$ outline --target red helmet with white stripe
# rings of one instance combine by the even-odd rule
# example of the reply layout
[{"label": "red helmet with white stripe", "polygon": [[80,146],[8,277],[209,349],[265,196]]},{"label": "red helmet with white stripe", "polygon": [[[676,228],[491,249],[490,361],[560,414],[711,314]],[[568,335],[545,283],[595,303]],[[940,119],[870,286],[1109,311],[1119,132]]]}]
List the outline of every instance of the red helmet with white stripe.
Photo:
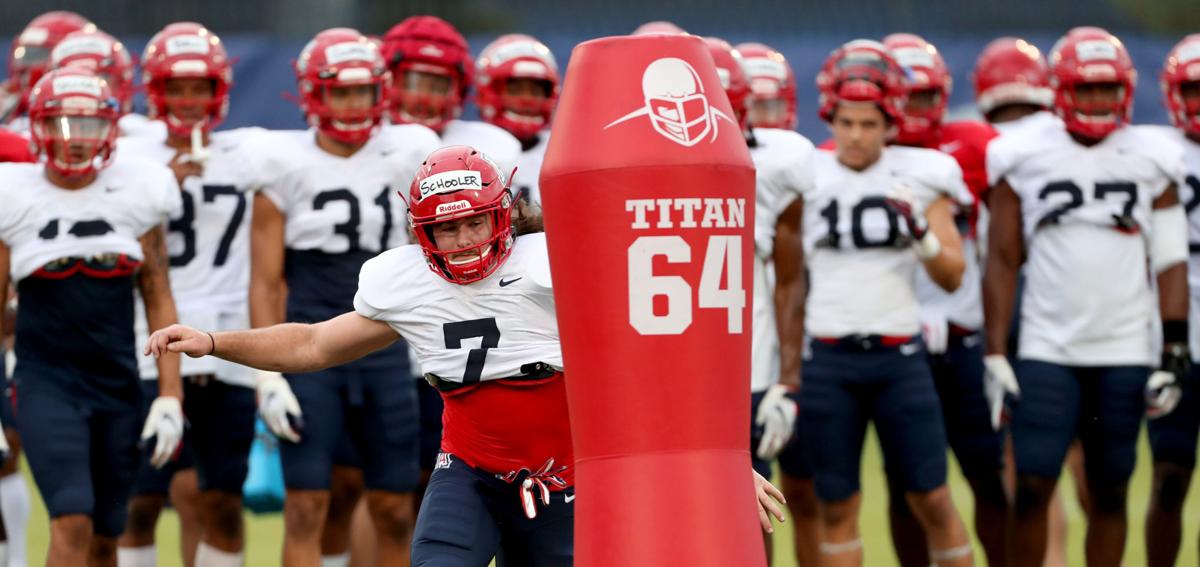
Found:
[{"label": "red helmet with white stripe", "polygon": [[[520,34],[503,35],[484,48],[477,59],[476,72],[476,101],[483,119],[506,130],[519,140],[530,140],[549,125],[560,86],[558,66],[550,49],[532,36]],[[525,83],[529,88],[522,89],[520,83]]]},{"label": "red helmet with white stripe", "polygon": [[91,70],[75,66],[47,71],[29,93],[30,132],[32,144],[40,158],[44,158],[48,168],[67,178],[83,177],[106,167],[110,161],[118,132],[116,122],[120,115],[119,104],[106,82]]},{"label": "red helmet with white stripe", "polygon": [[[294,65],[300,94],[301,108],[309,125],[334,139],[347,144],[360,144],[366,142],[380,123],[389,102],[390,74],[375,42],[355,30],[348,28],[333,28],[319,33],[307,43]],[[333,109],[327,99],[331,88],[362,86],[370,86],[374,92],[373,99],[367,104],[357,108]]]},{"label": "red helmet with white stripe", "polygon": [[816,83],[820,94],[819,116],[826,121],[831,122],[839,102],[875,103],[893,123],[900,124],[903,120],[901,109],[905,106],[906,94],[903,70],[883,44],[872,40],[858,39],[847,43],[832,52],[817,75]]},{"label": "red helmet with white stripe", "polygon": [[1200,136],[1200,34],[1191,34],[1178,43],[1167,56],[1161,77],[1161,82],[1165,105],[1174,125],[1192,136]]},{"label": "red helmet with white stripe", "polygon": [[71,66],[82,66],[92,70],[107,82],[120,104],[122,114],[130,112],[132,108],[135,66],[133,59],[122,43],[103,31],[95,30],[73,32],[64,38],[51,52],[51,68],[61,68]]},{"label": "red helmet with white stripe", "polygon": [[717,73],[739,123],[745,128],[747,113],[747,105],[750,92],[750,86],[744,70],[741,54],[730,45],[726,40],[707,36],[704,40],[708,47],[713,58]]},{"label": "red helmet with white stripe", "polygon": [[743,67],[750,85],[751,92],[748,104],[748,122],[751,127],[790,129],[794,129],[796,125],[797,90],[793,70],[781,52],[761,43],[743,43],[734,47],[742,56]]},{"label": "red helmet with white stripe", "polygon": [[460,116],[472,81],[473,63],[466,40],[449,22],[433,16],[412,16],[393,26],[383,37],[383,56],[393,76],[392,101],[388,109],[393,123],[415,123],[424,125],[440,133],[448,122]]},{"label": "red helmet with white stripe", "polygon": [[1050,87],[1050,77],[1048,65],[1037,47],[1020,38],[1003,37],[994,40],[987,45],[977,60],[972,76],[977,108],[986,116],[998,108],[1012,104],[1024,104],[1049,109],[1053,103],[1054,94]]},{"label": "red helmet with white stripe", "polygon": [[[233,82],[232,64],[220,39],[201,24],[190,22],[171,23],[156,34],[145,48],[142,58],[143,83],[146,89],[149,118],[164,121],[171,136],[187,137],[196,126],[207,133],[223,121],[228,114],[229,92]],[[198,120],[183,119],[168,110],[167,81],[184,78],[209,79],[213,85],[213,97],[203,102],[203,117]],[[188,103],[173,97],[172,104]]]},{"label": "red helmet with white stripe", "polygon": [[917,145],[926,145],[937,136],[948,105],[952,87],[952,78],[942,57],[936,47],[917,35],[905,33],[888,35],[883,41],[901,67],[905,68],[907,77],[906,86],[909,107],[915,102],[914,94],[929,93],[933,100],[927,107],[918,109],[907,107],[903,109],[904,119],[894,141],[902,144]]},{"label": "red helmet with white stripe", "polygon": [[[1128,52],[1120,40],[1105,30],[1095,27],[1078,27],[1071,30],[1056,43],[1050,54],[1051,84],[1055,94],[1054,110],[1064,122],[1068,131],[1087,139],[1101,139],[1130,122],[1137,74]],[[1077,89],[1088,85],[1116,85],[1116,96],[1109,100],[1081,101]]]},{"label": "red helmet with white stripe", "polygon": [[30,21],[20,34],[14,38],[9,53],[8,71],[9,75],[5,87],[10,94],[19,97],[14,115],[23,115],[27,109],[27,95],[32,87],[50,67],[50,57],[52,49],[64,38],[75,31],[93,31],[97,28],[92,22],[80,15],[69,11],[51,11],[40,15]]},{"label": "red helmet with white stripe", "polygon": [[[409,201],[409,221],[431,270],[451,283],[468,284],[485,278],[495,272],[510,254],[513,241],[511,217],[514,201],[510,188],[510,181],[492,160],[477,150],[467,146],[449,146],[432,152],[421,165],[410,187]],[[464,248],[444,250],[438,247],[434,233],[437,224],[478,216],[482,221],[491,223],[491,236],[482,242]]]}]

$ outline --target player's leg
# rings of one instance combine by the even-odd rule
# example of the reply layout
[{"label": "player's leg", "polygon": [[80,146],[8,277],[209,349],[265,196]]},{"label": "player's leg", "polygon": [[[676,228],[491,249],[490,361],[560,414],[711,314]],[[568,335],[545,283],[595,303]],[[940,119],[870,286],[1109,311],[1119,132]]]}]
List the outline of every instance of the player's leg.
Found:
[{"label": "player's leg", "polygon": [[1015,369],[1022,393],[1021,402],[1014,408],[1011,426],[1014,458],[1017,474],[1014,514],[1007,553],[1009,565],[1041,565],[1046,555],[1048,528],[1048,510],[1068,447],[1076,436],[1081,400],[1080,383],[1073,368],[1039,361],[1020,360]]},{"label": "player's leg", "polygon": [[92,464],[91,477],[95,498],[95,506],[93,514],[93,536],[89,550],[89,566],[117,566],[117,538],[124,532],[127,516],[127,507],[132,487],[142,460],[142,453],[138,447],[139,438],[144,422],[139,401],[124,410],[97,411],[90,420],[92,430],[91,443]]},{"label": "player's leg", "polygon": [[[179,468],[176,462],[172,462],[160,469],[150,466],[148,453],[144,453],[141,457],[129,500],[125,529],[118,539],[118,554],[122,567],[151,567],[157,563],[157,550],[155,544],[155,531],[158,519],[167,502],[173,477]],[[156,380],[141,380],[140,385],[142,392],[142,417],[146,415],[152,402],[158,396],[158,386]]]},{"label": "player's leg", "polygon": [[1195,466],[1198,437],[1200,433],[1200,392],[1197,387],[1200,382],[1200,366],[1193,365],[1189,381],[1184,381],[1181,401],[1172,413],[1149,421],[1147,426],[1154,462],[1153,478],[1150,503],[1146,516],[1145,533],[1148,567],[1171,566],[1175,564],[1182,538],[1182,512]]},{"label": "player's leg", "polygon": [[[11,386],[10,380],[5,379],[2,391],[3,399],[0,399],[0,413],[4,426],[3,431],[10,448],[9,458],[0,467],[0,525],[5,537],[6,557],[0,558],[0,567],[17,566],[23,567],[27,564],[26,553],[28,520],[31,508],[30,494],[24,478],[20,473],[18,466],[21,453],[21,439],[16,427],[17,423],[13,405],[14,390]],[[4,363],[0,355],[0,365]]]},{"label": "player's leg", "polygon": [[928,539],[920,523],[910,508],[905,489],[897,482],[900,475],[885,468],[885,474],[887,478],[888,500],[888,515],[889,527],[895,553],[901,567],[926,567],[930,565]]},{"label": "player's leg", "polygon": [[962,521],[953,505],[946,482],[947,467],[946,452],[948,448],[940,404],[929,367],[922,351],[906,354],[901,350],[882,350],[870,353],[874,369],[882,379],[871,410],[892,483],[903,491],[908,504],[924,532],[930,560],[940,566],[971,565],[970,541]]},{"label": "player's leg", "polygon": [[[358,377],[362,388],[360,411],[353,412],[350,429],[363,461],[363,472],[369,510],[376,537],[376,565],[407,565],[411,554],[412,536],[415,523],[413,495],[420,478],[419,451],[419,427],[420,415],[416,390],[408,377],[407,364],[403,364],[403,372],[396,372],[396,367],[376,366],[359,369]],[[392,358],[407,363],[406,356]],[[352,393],[352,404],[357,401]]]},{"label": "player's leg", "polygon": [[574,554],[574,488],[550,494],[550,504],[537,503],[537,517],[532,519],[527,518],[515,492],[518,484],[501,487],[490,503],[494,515],[501,518],[501,547],[496,558],[496,567],[572,567]]},{"label": "player's leg", "polygon": [[[798,419],[795,424],[796,430],[790,442],[779,455],[778,460],[782,479],[781,488],[792,516],[791,523],[796,559],[800,565],[816,565],[819,559],[819,548],[821,537],[819,510],[819,501],[815,490],[813,465],[811,452],[802,422]],[[799,393],[790,394],[799,407],[800,402]]]},{"label": "player's leg", "polygon": [[1145,409],[1143,391],[1150,372],[1149,367],[1104,367],[1090,370],[1089,380],[1084,387],[1084,411],[1080,434],[1084,449],[1084,462],[1090,502],[1086,543],[1086,556],[1090,566],[1119,566],[1124,552],[1128,526],[1127,509],[1128,483],[1135,467],[1137,439]]},{"label": "player's leg", "polygon": [[801,417],[803,430],[812,455],[815,489],[820,500],[821,536],[819,565],[836,567],[862,565],[862,542],[858,530],[858,513],[861,501],[859,478],[862,447],[866,431],[867,415],[863,400],[874,393],[864,377],[863,352],[813,341],[811,358],[803,362],[804,386],[801,391]]},{"label": "player's leg", "polygon": [[329,370],[297,375],[285,375],[301,407],[305,419],[298,444],[280,439],[279,445],[286,489],[284,512],[285,533],[283,554],[284,564],[291,566],[317,566],[321,560],[321,538],[329,507],[334,453],[338,442],[344,438],[344,392],[345,374],[339,367]]},{"label": "player's leg", "polygon": [[351,534],[353,529],[374,531],[368,516],[366,524],[355,525],[354,511],[366,502],[363,498],[364,486],[361,461],[353,447],[350,436],[346,435],[335,452],[333,472],[331,480],[329,508],[321,538],[322,562],[325,567],[346,567],[349,563],[350,557]]},{"label": "player's leg", "polygon": [[1006,529],[1010,508],[1011,496],[1004,483],[1004,434],[992,429],[988,405],[984,393],[983,347],[978,334],[951,337],[946,355],[948,372],[935,376],[946,426],[947,438],[974,496],[974,528],[990,565],[1004,565],[1006,561],[1004,552]]},{"label": "player's leg", "polygon": [[489,509],[489,490],[484,480],[485,475],[472,469],[453,455],[447,455],[442,460],[445,464],[432,472],[414,530],[411,559],[413,567],[486,567],[499,549],[501,535],[497,520]]},{"label": "player's leg", "polygon": [[[17,423],[23,439],[27,442],[26,455],[32,473],[50,516],[50,539],[46,565],[72,567],[85,564],[93,533],[92,516],[95,505],[90,466],[91,429],[84,410],[63,392],[36,392],[26,380],[21,380],[21,367],[18,366],[17,380],[21,385],[21,408]],[[36,376],[38,371],[31,371],[30,376]]]},{"label": "player's leg", "polygon": [[255,395],[252,389],[211,379],[206,381],[188,381],[184,404],[191,425],[189,444],[194,458],[200,495],[200,512],[202,538],[197,550],[195,563],[201,567],[223,567],[241,564],[244,545],[244,534],[241,491],[248,471],[248,454],[254,438]]},{"label": "player's leg", "polygon": [[179,469],[172,478],[169,487],[169,498],[179,520],[180,528],[180,551],[185,567],[192,567],[197,548],[201,539],[201,498],[197,475],[193,466]]},{"label": "player's leg", "polygon": [[[350,559],[347,567],[369,567],[376,562],[377,543],[367,503],[365,500],[360,500],[353,513],[350,535]],[[418,505],[414,504],[414,508]]]}]

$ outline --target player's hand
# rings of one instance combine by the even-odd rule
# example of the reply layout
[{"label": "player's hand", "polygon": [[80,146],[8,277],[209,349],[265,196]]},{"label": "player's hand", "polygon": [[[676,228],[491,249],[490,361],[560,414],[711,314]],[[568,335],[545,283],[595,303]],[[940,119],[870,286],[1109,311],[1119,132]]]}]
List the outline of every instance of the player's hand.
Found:
[{"label": "player's hand", "polygon": [[[6,463],[11,453],[11,449],[3,430],[4,425],[0,422],[0,463]],[[2,355],[2,351],[0,351],[0,355]]]},{"label": "player's hand", "polygon": [[992,354],[984,357],[984,382],[985,396],[988,402],[991,424],[994,430],[999,431],[1001,427],[1010,420],[1010,400],[1014,401],[1020,399],[1020,389],[1014,372],[1005,355],[997,354]]},{"label": "player's hand", "polygon": [[756,425],[764,427],[764,431],[756,452],[759,458],[765,460],[773,460],[787,444],[793,434],[798,413],[798,406],[787,394],[787,388],[779,383],[769,388],[758,406],[755,419]]},{"label": "player's hand", "polygon": [[151,439],[156,439],[149,463],[156,468],[160,468],[167,464],[175,455],[183,438],[184,428],[184,417],[180,400],[172,396],[159,396],[152,403],[141,434],[141,441],[143,445],[148,444]]},{"label": "player's hand", "polygon": [[780,522],[786,521],[781,505],[786,505],[786,500],[781,492],[766,479],[755,471],[752,471],[754,478],[760,524],[764,532],[773,534],[774,530],[771,518],[773,517]]},{"label": "player's hand", "polygon": [[215,341],[210,333],[198,330],[184,325],[175,324],[155,332],[149,337],[143,355],[159,357],[166,353],[176,353],[185,354],[192,358],[196,358],[212,354],[215,346]]},{"label": "player's hand", "polygon": [[[259,413],[267,426],[277,437],[296,443],[300,442],[300,436],[296,429],[303,429],[302,412],[298,401],[288,383],[278,372],[259,371],[256,378],[257,383],[256,387],[258,399]],[[296,428],[292,426],[289,416],[295,420]]]},{"label": "player's hand", "polygon": [[1187,348],[1180,345],[1166,347],[1161,360],[1160,368],[1152,373],[1145,388],[1146,408],[1146,414],[1149,419],[1155,419],[1166,415],[1174,411],[1182,396],[1181,385],[1186,378],[1190,365],[1190,360]]},{"label": "player's hand", "polygon": [[921,317],[921,329],[927,352],[933,355],[939,355],[947,352],[949,331],[949,322],[945,317],[937,315],[927,315],[923,314]]},{"label": "player's hand", "polygon": [[180,150],[176,154],[167,165],[174,174],[178,184],[182,188],[185,179],[190,176],[202,177],[203,173],[203,165],[192,159],[191,153]]},{"label": "player's hand", "polygon": [[890,190],[885,197],[885,203],[888,208],[900,217],[906,224],[910,234],[914,240],[921,240],[928,231],[928,224],[923,214],[918,210],[915,196],[911,188],[905,185],[898,185]]}]

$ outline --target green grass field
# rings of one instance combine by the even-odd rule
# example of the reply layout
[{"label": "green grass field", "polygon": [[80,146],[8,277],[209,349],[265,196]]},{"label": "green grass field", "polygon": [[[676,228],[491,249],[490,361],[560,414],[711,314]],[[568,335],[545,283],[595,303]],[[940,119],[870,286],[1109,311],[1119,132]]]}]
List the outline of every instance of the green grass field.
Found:
[{"label": "green grass field", "polygon": [[[889,567],[897,564],[892,550],[886,515],[886,491],[878,449],[873,434],[869,438],[863,460],[864,508],[860,524],[865,546],[866,564],[875,567]],[[1130,532],[1123,565],[1132,567],[1144,564],[1143,516],[1147,505],[1150,486],[1150,463],[1147,443],[1143,433],[1137,468],[1132,482],[1130,501]],[[283,527],[281,515],[256,516],[248,514],[248,540],[247,566],[278,566]],[[1200,567],[1198,560],[1197,539],[1200,534],[1200,490],[1192,489],[1185,507],[1185,540],[1178,567]],[[42,565],[48,542],[48,521],[45,509],[29,478],[34,494],[34,508],[31,519],[29,540],[31,565]],[[177,525],[173,513],[168,512],[160,522],[157,533],[159,544],[159,566],[164,567],[181,566]],[[1084,566],[1082,544],[1085,524],[1082,512],[1072,498],[1068,498],[1070,566]],[[965,519],[969,522],[973,504],[969,489],[952,461],[951,468],[951,482],[955,503]],[[790,538],[780,536],[776,541],[775,566],[788,567],[795,565]],[[976,541],[976,564],[985,564]],[[1066,494],[1073,494],[1069,479],[1064,477],[1063,487],[1067,489]],[[1200,478],[1193,478],[1193,486],[1200,486]],[[776,533],[786,534],[786,527]]]}]

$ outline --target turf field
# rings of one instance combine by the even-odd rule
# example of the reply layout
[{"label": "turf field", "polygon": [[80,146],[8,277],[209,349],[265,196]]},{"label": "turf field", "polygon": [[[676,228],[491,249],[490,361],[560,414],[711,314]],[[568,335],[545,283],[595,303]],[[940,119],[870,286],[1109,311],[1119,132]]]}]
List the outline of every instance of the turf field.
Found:
[{"label": "turf field", "polygon": [[[865,547],[866,565],[888,567],[896,565],[887,524],[885,486],[878,449],[872,434],[869,438],[863,460],[864,507],[861,524]],[[1138,464],[1132,484],[1130,502],[1130,533],[1123,565],[1132,567],[1144,564],[1143,516],[1146,508],[1150,486],[1150,465],[1148,447],[1143,433]],[[255,567],[280,565],[279,552],[282,537],[282,518],[278,514],[265,516],[248,515],[248,552],[246,565]],[[1199,567],[1197,541],[1200,530],[1200,477],[1198,473],[1185,508],[1185,527],[1184,544],[1178,567]],[[31,565],[42,565],[48,542],[47,515],[35,488],[29,540]],[[178,548],[178,525],[169,511],[158,526],[159,566],[174,567],[182,565]],[[1084,518],[1077,504],[1068,497],[1070,566],[1084,566],[1083,551]],[[972,500],[969,489],[958,473],[956,464],[951,463],[951,481],[955,501],[966,522],[971,518]],[[789,567],[794,565],[790,539],[780,536],[775,550],[776,566]],[[981,551],[976,544],[977,565],[984,565]],[[1069,479],[1065,477],[1063,487],[1073,494]],[[776,533],[785,534],[787,528],[783,527]]]}]

